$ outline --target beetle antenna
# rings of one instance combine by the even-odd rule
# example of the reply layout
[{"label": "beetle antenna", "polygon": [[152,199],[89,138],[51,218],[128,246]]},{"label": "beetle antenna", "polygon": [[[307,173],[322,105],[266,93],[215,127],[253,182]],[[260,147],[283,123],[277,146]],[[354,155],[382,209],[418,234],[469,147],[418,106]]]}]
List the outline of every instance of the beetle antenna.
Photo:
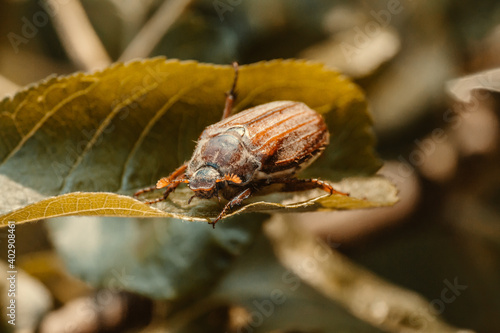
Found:
[{"label": "beetle antenna", "polygon": [[234,174],[225,174],[223,178],[219,179],[216,180],[216,182],[230,181],[237,184],[243,183],[242,182],[241,178]]},{"label": "beetle antenna", "polygon": [[196,197],[196,195],[193,195],[193,197],[192,195],[188,201],[188,205],[191,203],[192,199]]},{"label": "beetle antenna", "polygon": [[189,180],[187,179],[177,179],[171,180],[167,177],[165,177],[159,180],[158,181],[156,185],[156,189],[160,189],[168,186],[172,184],[185,183],[189,183]]}]

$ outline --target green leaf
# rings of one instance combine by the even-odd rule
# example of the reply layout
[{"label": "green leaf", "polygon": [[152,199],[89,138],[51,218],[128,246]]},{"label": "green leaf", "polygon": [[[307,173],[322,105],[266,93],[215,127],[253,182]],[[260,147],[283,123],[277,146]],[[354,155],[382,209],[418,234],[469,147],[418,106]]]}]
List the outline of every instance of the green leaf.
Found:
[{"label": "green leaf", "polygon": [[[144,217],[168,216],[189,220],[204,220],[215,217],[221,208],[218,203],[207,200],[195,200],[188,206],[189,189],[179,189],[164,202],[149,207],[129,196],[136,190],[155,183],[157,179],[167,175],[191,156],[197,138],[204,128],[220,119],[224,103],[224,93],[231,85],[234,74],[231,67],[157,58],[115,65],[100,72],[90,74],[78,73],[71,76],[50,78],[0,102],[0,180],[3,190],[0,199],[0,219],[21,222],[64,215],[94,215]],[[316,64],[291,60],[278,60],[241,66],[237,90],[236,111],[275,100],[295,100],[304,102],[325,116],[331,135],[331,143],[320,158],[303,173],[304,177],[318,177],[335,181],[347,177],[371,175],[382,165],[373,152],[374,138],[364,95],[357,86],[341,75]],[[335,196],[325,198],[323,193],[316,191],[291,194],[278,193],[267,197],[257,197],[232,212],[284,209],[346,209],[390,205],[396,201],[395,190],[387,181],[379,179],[374,184],[370,179],[354,178],[346,182],[341,189],[348,191],[358,188],[364,189],[350,198]],[[365,194],[378,191],[376,200]],[[384,190],[373,188],[382,184]],[[79,192],[110,192],[106,193],[83,193]]]},{"label": "green leaf", "polygon": [[212,289],[225,271],[232,263],[234,258],[242,254],[260,233],[262,221],[267,217],[263,214],[245,214],[220,225],[214,230],[208,226],[196,223],[184,223],[178,220],[161,218],[137,219],[81,217],[57,218],[48,224],[53,243],[71,273],[75,276],[94,286],[115,290],[126,290],[142,294],[155,299],[179,300],[194,297],[199,297]]},{"label": "green leaf", "polygon": [[[216,301],[242,306],[248,311],[249,317],[248,323],[244,324],[235,331],[260,333],[265,332],[368,332],[373,333],[382,331],[358,318],[343,307],[336,301],[324,295],[298,276],[295,272],[283,265],[276,256],[268,239],[260,236],[248,251],[235,262],[233,268],[223,278],[215,290],[210,296]],[[328,252],[328,244],[321,247],[316,247],[313,255],[301,258],[296,263],[298,269],[308,272],[324,264],[332,259]],[[340,285],[343,281],[341,277],[332,281]],[[342,268],[350,263],[341,262]]]}]

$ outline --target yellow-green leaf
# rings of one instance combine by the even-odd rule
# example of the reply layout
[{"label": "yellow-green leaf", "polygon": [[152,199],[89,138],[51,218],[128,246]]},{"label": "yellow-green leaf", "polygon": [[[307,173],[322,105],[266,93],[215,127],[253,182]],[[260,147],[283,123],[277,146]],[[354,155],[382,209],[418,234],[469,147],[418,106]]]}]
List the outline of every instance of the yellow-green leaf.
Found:
[{"label": "yellow-green leaf", "polygon": [[[4,222],[8,219],[18,222],[65,215],[148,216],[168,216],[191,220],[203,220],[216,216],[220,209],[218,202],[195,200],[188,206],[189,189],[179,189],[166,201],[149,207],[129,197],[136,189],[156,183],[157,179],[168,174],[191,156],[197,138],[205,126],[220,120],[224,102],[224,93],[230,88],[234,74],[231,67],[157,58],[115,65],[100,72],[50,78],[0,102],[0,183],[4,189],[0,197],[0,213]],[[313,176],[336,181],[346,177],[371,175],[382,165],[375,155],[371,120],[363,94],[360,89],[345,77],[318,64],[289,60],[277,60],[241,66],[237,88],[238,94],[235,111],[275,100],[300,100],[325,116],[331,135],[331,143],[320,158],[304,172],[303,177]],[[348,198],[326,197],[320,191],[301,194],[274,194],[268,197],[255,197],[232,213],[245,210],[264,211],[279,209],[346,209],[389,205],[395,202],[394,188],[381,180],[386,185],[375,201],[361,193]],[[349,181],[348,190],[361,186],[365,192],[377,191],[375,184],[356,178]]]},{"label": "yellow-green leaf", "polygon": [[[4,225],[11,221],[20,223],[49,218],[78,215],[83,216],[103,216],[126,217],[167,217],[178,218],[191,221],[209,221],[217,216],[222,208],[217,202],[195,199],[190,205],[186,204],[192,193],[188,188],[178,189],[174,200],[158,203],[156,208],[138,201],[130,197],[107,192],[75,192],[48,198],[14,211],[0,217],[0,225]],[[318,190],[295,193],[274,193],[252,199],[243,207],[227,215],[227,217],[243,211],[252,212],[271,212],[284,210],[311,211],[335,209],[346,209],[367,208],[385,206],[389,202],[397,202],[397,192],[393,185],[385,179],[380,177],[373,177],[369,178],[349,178],[339,183],[337,187],[352,194],[348,197],[340,195],[328,195]]]}]

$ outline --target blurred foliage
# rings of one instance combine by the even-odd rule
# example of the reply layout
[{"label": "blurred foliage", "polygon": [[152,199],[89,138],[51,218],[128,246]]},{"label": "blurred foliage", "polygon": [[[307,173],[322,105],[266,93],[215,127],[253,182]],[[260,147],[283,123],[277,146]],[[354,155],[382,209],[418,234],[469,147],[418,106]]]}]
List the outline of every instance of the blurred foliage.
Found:
[{"label": "blurred foliage", "polygon": [[[390,167],[382,170],[399,187],[401,202],[393,208],[374,210],[361,215],[356,212],[285,216],[288,222],[304,227],[303,234],[314,233],[346,256],[346,262],[355,261],[391,283],[421,295],[429,301],[422,311],[432,311],[452,325],[484,332],[500,332],[499,312],[500,244],[500,170],[498,80],[493,76],[479,76],[483,87],[474,85],[469,102],[455,100],[456,93],[447,94],[446,82],[461,76],[500,67],[500,5],[494,0],[453,2],[377,1],[279,0],[227,1],[193,0],[189,7],[163,36],[149,56],[160,55],[223,64],[236,60],[242,64],[277,58],[302,58],[316,60],[355,78],[365,91],[373,113],[379,151]],[[238,242],[240,251],[219,268],[220,280],[211,295],[230,283],[232,298],[213,299],[201,292],[199,302],[175,305],[159,301],[153,303],[155,318],[150,326],[133,331],[156,332],[169,328],[180,332],[233,331],[269,331],[274,329],[314,332],[320,327],[329,332],[379,332],[391,320],[385,299],[365,311],[379,321],[365,322],[306,282],[298,289],[286,294],[290,301],[278,306],[269,318],[256,304],[267,304],[274,289],[289,291],[280,269],[281,261],[275,260],[267,240],[256,237]],[[14,93],[12,82],[23,87],[52,74],[69,74],[79,69],[66,51],[58,30],[49,21],[15,50],[8,38],[0,40],[0,93]],[[95,30],[112,59],[116,61],[138,32],[154,15],[164,2],[157,0],[140,1],[84,0],[82,4]],[[57,303],[45,317],[42,332],[52,332],[69,322],[88,327],[92,315],[81,320],[82,304],[93,304],[89,313],[107,314],[106,310],[122,308],[113,306],[115,298],[99,297],[101,289]],[[22,34],[23,25],[32,21],[44,2],[26,1],[1,1],[0,6],[0,35],[7,37],[9,33]],[[18,226],[18,257],[21,262],[50,246],[40,223]],[[78,247],[68,261],[78,263],[77,258],[97,258],[108,255],[99,251],[107,242],[98,239],[92,248],[88,247],[108,221],[112,232],[114,220],[94,222],[93,238],[85,238],[84,231],[75,227],[73,236]],[[105,275],[128,264],[122,261],[102,260],[101,272]],[[140,242],[130,230],[140,227],[142,222],[130,221],[122,225],[141,254]],[[393,332],[419,326],[410,318],[406,318]],[[23,194],[8,192],[13,201],[22,200]],[[327,321],[301,326],[309,318]],[[115,255],[125,248],[117,241],[113,249]],[[201,230],[206,225],[181,223]],[[226,4],[225,11],[215,8],[214,3]],[[26,265],[25,269],[36,276],[34,266]],[[466,289],[449,288],[455,281]],[[132,316],[124,316],[120,324],[132,321]],[[68,223],[83,228],[85,224],[73,221]],[[262,325],[251,325],[258,319],[262,316]],[[57,15],[66,15],[61,4]],[[81,264],[93,265],[90,259]],[[280,280],[285,286],[272,283]],[[46,304],[39,309],[52,308]],[[285,325],[295,322],[295,327]]]}]

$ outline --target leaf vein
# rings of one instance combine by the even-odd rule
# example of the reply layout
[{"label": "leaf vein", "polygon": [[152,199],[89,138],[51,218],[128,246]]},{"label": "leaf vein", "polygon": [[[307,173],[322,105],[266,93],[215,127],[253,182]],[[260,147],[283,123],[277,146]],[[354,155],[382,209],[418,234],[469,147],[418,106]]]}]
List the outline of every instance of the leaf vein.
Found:
[{"label": "leaf vein", "polygon": [[144,128],[134,145],[128,154],[122,169],[122,173],[120,179],[120,187],[118,191],[122,191],[123,189],[124,180],[125,172],[136,151],[139,149],[144,140],[151,131],[155,124],[166,114],[168,110],[184,96],[185,96],[188,91],[195,89],[207,81],[207,79],[200,79],[197,83],[180,90],[179,92],[165,102],[161,109],[157,111]]},{"label": "leaf vein", "polygon": [[27,141],[30,138],[40,129],[45,122],[64,106],[73,100],[85,94],[89,91],[94,88],[94,83],[88,87],[84,89],[77,92],[71,94],[66,98],[59,103],[51,110],[44,115],[33,127],[26,135],[22,135],[22,139],[19,142],[16,147],[14,147],[10,153],[5,157],[3,161],[0,162],[0,167],[13,156],[16,152],[20,150]]},{"label": "leaf vein", "polygon": [[66,185],[67,181],[69,177],[76,169],[83,159],[83,158],[94,146],[97,141],[99,137],[109,125],[119,112],[125,107],[131,104],[141,97],[152,91],[159,86],[156,82],[146,87],[131,97],[126,99],[122,102],[116,105],[113,109],[105,118],[101,123],[95,132],[87,143],[81,154],[77,158],[73,164],[64,178],[61,188],[64,189]]}]

